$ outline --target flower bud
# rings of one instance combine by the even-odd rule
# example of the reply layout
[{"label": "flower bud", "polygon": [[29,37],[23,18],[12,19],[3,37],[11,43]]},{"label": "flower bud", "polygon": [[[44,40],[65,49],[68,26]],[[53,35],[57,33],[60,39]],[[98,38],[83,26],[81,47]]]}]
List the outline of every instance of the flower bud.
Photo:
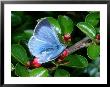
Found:
[{"label": "flower bud", "polygon": [[65,49],[61,55],[60,55],[59,59],[62,60],[66,57],[68,56],[69,52],[67,49],[66,50]]},{"label": "flower bud", "polygon": [[66,42],[71,41],[71,36],[68,32],[68,34],[65,34],[63,37],[64,41]]},{"label": "flower bud", "polygon": [[38,62],[38,58],[35,57],[31,62],[30,65],[31,63],[31,67],[37,68],[41,66],[42,65]]}]

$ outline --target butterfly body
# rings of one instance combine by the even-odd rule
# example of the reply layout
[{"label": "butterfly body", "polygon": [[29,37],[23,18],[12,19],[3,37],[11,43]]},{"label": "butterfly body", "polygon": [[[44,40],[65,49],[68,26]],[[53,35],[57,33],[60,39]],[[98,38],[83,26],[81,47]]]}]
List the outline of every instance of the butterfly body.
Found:
[{"label": "butterfly body", "polygon": [[65,46],[61,43],[60,43],[56,30],[55,32],[55,27],[50,24],[47,18],[43,18],[45,19],[40,20],[36,26],[34,30],[33,36],[31,37],[28,43],[28,47],[32,55],[38,58],[38,62],[41,64],[46,62],[51,61],[55,59],[63,52],[66,47],[67,46]]}]

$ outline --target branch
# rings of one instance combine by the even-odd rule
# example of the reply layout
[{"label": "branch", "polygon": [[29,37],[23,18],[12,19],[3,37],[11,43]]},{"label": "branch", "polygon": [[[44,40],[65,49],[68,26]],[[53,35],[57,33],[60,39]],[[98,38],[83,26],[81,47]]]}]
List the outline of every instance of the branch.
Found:
[{"label": "branch", "polygon": [[86,37],[84,38],[78,42],[76,43],[72,46],[68,48],[67,47],[69,54],[70,54],[80,49],[88,46],[89,44],[90,46],[90,42],[92,42],[90,38],[88,37]]}]

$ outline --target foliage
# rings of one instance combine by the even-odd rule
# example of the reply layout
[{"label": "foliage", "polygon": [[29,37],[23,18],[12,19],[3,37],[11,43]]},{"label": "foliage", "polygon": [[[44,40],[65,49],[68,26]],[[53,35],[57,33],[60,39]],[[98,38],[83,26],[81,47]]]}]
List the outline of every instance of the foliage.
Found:
[{"label": "foliage", "polygon": [[[85,12],[87,11],[81,12],[36,12],[30,12],[24,11],[26,12],[20,11],[12,11],[11,14],[11,23],[12,33],[11,40],[12,38],[11,47],[11,68],[12,76],[19,77],[77,77],[82,76],[84,77],[89,76],[87,77],[94,76],[100,76],[100,71],[99,62],[96,62],[100,60],[100,41],[97,40],[96,37],[97,34],[100,34],[100,12]],[[91,39],[91,43],[84,48],[72,53],[73,54],[68,55],[63,61],[59,62],[57,61],[58,57],[57,59],[44,64],[42,64],[42,66],[38,68],[30,68],[29,65],[29,60],[30,62],[33,58],[33,57],[29,51],[27,44],[29,40],[33,33],[33,30],[38,21],[42,18],[45,18],[43,17],[47,17],[50,24],[54,26],[61,42],[64,43],[69,47],[73,45],[80,40],[85,37],[89,37]],[[63,36],[66,34],[70,34],[71,38],[71,40],[67,42],[65,42]]]}]

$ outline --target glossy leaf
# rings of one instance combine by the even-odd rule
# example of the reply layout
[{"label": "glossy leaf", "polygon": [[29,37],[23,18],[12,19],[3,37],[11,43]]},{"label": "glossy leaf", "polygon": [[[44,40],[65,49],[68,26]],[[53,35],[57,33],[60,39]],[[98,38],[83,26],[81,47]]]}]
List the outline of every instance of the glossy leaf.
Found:
[{"label": "glossy leaf", "polygon": [[54,76],[55,77],[69,77],[70,76],[69,72],[63,69],[56,69]]},{"label": "glossy leaf", "polygon": [[78,28],[84,33],[92,39],[95,38],[96,34],[96,31],[94,27],[88,23],[86,22],[79,22],[77,25]]},{"label": "glossy leaf", "polygon": [[52,26],[54,26],[57,33],[61,34],[61,29],[59,24],[57,20],[52,17],[47,17],[48,20]]},{"label": "glossy leaf", "polygon": [[14,42],[18,43],[19,42],[22,40],[23,41],[24,40],[25,41],[29,40],[29,39],[33,34],[33,30],[24,30],[24,32],[16,35],[16,36],[13,37]]},{"label": "glossy leaf", "polygon": [[33,30],[25,30],[24,33],[24,37],[27,41],[33,34]]},{"label": "glossy leaf", "polygon": [[101,33],[100,32],[100,28],[95,28],[97,34]]},{"label": "glossy leaf", "polygon": [[48,70],[42,67],[38,68],[35,69],[29,71],[31,72],[29,72],[31,77],[48,77]]},{"label": "glossy leaf", "polygon": [[31,29],[32,27],[32,21],[33,23],[32,18],[31,16],[25,16],[25,20],[23,24],[15,29],[18,31],[18,32],[24,30]]},{"label": "glossy leaf", "polygon": [[92,61],[92,65],[93,64],[96,66],[100,67],[100,58],[96,58],[98,59]]},{"label": "glossy leaf", "polygon": [[13,37],[13,41],[16,43],[18,43],[22,40],[25,40],[24,36],[23,38],[24,34],[19,34]]},{"label": "glossy leaf", "polygon": [[86,67],[88,66],[88,62],[86,58],[80,55],[74,54],[76,55],[70,55],[64,59],[67,63],[65,66],[73,67],[77,67],[81,68]]},{"label": "glossy leaf", "polygon": [[95,44],[91,44],[87,49],[87,55],[88,55],[90,59],[94,60],[98,58],[100,54],[100,46],[99,46]]},{"label": "glossy leaf", "polygon": [[100,72],[97,72],[97,74],[96,72],[94,76],[96,77],[100,77]]},{"label": "glossy leaf", "polygon": [[86,22],[92,25],[92,26],[96,26],[99,22],[100,18],[99,20],[100,16],[99,12],[94,12],[89,14],[88,14],[85,19],[85,23]]},{"label": "glossy leaf", "polygon": [[61,27],[61,30],[63,34],[67,34],[67,33],[71,34],[74,27],[73,22],[68,16],[64,16],[60,15],[59,17],[58,15],[58,20]]},{"label": "glossy leaf", "polygon": [[11,49],[11,53],[13,57],[21,63],[25,65],[29,60],[29,57],[28,59],[26,51],[21,45],[15,44],[13,44]]},{"label": "glossy leaf", "polygon": [[29,76],[29,72],[27,68],[19,63],[17,63],[15,67],[15,73],[17,76],[24,77],[28,77]]},{"label": "glossy leaf", "polygon": [[98,71],[98,68],[94,68],[90,71],[89,72],[90,76],[95,76]]},{"label": "glossy leaf", "polygon": [[11,14],[11,25],[14,26],[19,26],[17,25],[21,24],[22,21],[20,16],[13,14]]},{"label": "glossy leaf", "polygon": [[88,66],[84,71],[84,72],[89,74],[90,76],[94,77],[95,76],[99,76],[97,75],[99,72],[99,67],[98,67],[94,64],[89,64]]}]

